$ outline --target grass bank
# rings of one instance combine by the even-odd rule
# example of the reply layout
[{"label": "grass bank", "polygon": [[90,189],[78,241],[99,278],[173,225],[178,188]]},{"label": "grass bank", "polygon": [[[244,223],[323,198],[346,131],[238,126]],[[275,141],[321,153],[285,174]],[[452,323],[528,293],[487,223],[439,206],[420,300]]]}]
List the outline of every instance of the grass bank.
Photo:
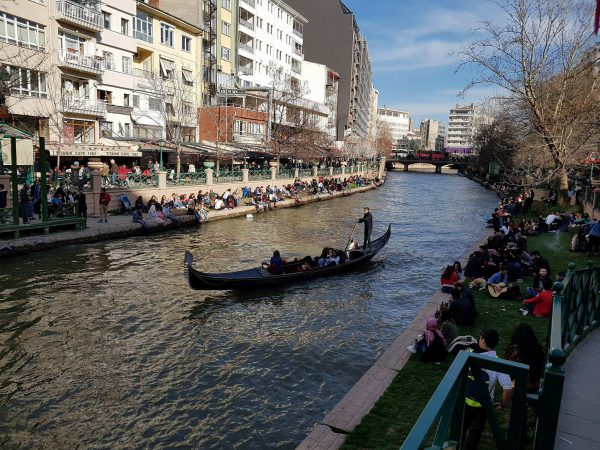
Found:
[{"label": "grass bank", "polygon": [[[400,371],[392,383],[370,412],[346,439],[342,449],[398,449],[410,431],[452,362],[451,358],[439,365],[420,363],[415,354]],[[513,301],[493,299],[484,291],[474,291],[478,312],[478,316],[473,327],[463,327],[459,330],[461,335],[472,335],[477,337],[481,329],[487,327],[494,327],[500,333],[500,342],[497,348],[499,356],[503,356],[515,326],[523,322],[530,324],[544,347],[548,328],[548,319],[524,316],[519,312],[520,301]],[[575,262],[578,268],[584,267],[589,259],[584,253],[569,252],[571,233],[557,232],[529,238],[528,247],[530,251],[537,250],[549,260],[553,274],[559,271],[566,271],[569,262]],[[488,427],[480,448],[495,448]],[[522,290],[532,282],[532,277],[525,277]],[[502,417],[507,424],[508,417]]]}]

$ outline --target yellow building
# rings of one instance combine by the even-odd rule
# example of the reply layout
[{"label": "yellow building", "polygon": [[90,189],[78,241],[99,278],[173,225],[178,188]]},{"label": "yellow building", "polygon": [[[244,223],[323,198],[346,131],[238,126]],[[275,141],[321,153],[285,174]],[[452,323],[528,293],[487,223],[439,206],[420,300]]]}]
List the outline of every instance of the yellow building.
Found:
[{"label": "yellow building", "polygon": [[137,49],[134,64],[135,86],[133,98],[133,137],[145,139],[165,139],[176,142],[195,142],[197,138],[197,109],[201,102],[203,86],[202,58],[202,29],[155,6],[158,2],[151,4],[138,2],[134,27],[134,35],[137,45]]}]

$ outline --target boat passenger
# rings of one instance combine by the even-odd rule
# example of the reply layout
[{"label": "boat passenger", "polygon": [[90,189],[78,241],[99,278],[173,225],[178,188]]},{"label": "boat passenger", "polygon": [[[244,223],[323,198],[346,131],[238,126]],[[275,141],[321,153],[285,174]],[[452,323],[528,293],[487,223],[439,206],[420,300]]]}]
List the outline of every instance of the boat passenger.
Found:
[{"label": "boat passenger", "polygon": [[270,261],[269,269],[268,269],[270,273],[277,275],[280,275],[284,273],[284,264],[283,260],[280,255],[280,252],[277,250],[275,250],[272,257]]}]

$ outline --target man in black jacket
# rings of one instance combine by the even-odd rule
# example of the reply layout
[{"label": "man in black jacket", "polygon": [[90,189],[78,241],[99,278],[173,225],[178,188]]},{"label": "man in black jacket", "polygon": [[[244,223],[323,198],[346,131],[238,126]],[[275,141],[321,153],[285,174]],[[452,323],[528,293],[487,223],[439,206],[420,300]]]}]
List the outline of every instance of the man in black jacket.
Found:
[{"label": "man in black jacket", "polygon": [[368,207],[364,207],[364,216],[357,221],[360,223],[364,223],[364,238],[363,249],[367,249],[368,245],[370,248],[371,242],[370,238],[372,233],[373,223],[373,218],[370,212]]}]

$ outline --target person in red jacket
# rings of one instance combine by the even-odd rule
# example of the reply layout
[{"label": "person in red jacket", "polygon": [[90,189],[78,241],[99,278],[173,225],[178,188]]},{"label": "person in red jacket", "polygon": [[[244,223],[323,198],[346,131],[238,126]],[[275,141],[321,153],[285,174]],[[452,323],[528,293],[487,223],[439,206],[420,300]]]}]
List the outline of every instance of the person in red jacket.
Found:
[{"label": "person in red jacket", "polygon": [[100,212],[100,218],[99,223],[103,222],[102,218],[104,217],[104,222],[107,223],[107,212],[111,199],[111,197],[109,193],[107,193],[105,188],[102,188],[101,191],[99,198]]},{"label": "person in red jacket", "polygon": [[552,287],[552,282],[549,278],[543,281],[543,289],[537,296],[523,301],[523,308],[521,308],[523,315],[532,314],[536,317],[550,317],[552,310],[552,298],[553,294]]}]

